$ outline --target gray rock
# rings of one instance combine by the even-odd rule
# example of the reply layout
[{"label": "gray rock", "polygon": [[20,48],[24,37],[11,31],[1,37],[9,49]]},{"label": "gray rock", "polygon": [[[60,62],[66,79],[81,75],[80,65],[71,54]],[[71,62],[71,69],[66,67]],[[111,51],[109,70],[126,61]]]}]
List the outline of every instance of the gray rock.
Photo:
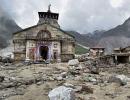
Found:
[{"label": "gray rock", "polygon": [[61,72],[61,76],[64,78],[66,78],[67,74],[67,72],[63,72],[62,74]]},{"label": "gray rock", "polygon": [[72,88],[64,87],[66,86],[61,86],[57,88],[56,88],[51,91],[50,90],[48,97],[49,95],[49,100],[75,100],[75,93],[73,89]]},{"label": "gray rock", "polygon": [[74,60],[69,60],[68,65],[71,66],[78,66],[79,64],[79,63],[78,59],[72,59]]},{"label": "gray rock", "polygon": [[94,74],[99,74],[99,68],[95,67],[92,67],[90,70],[91,73]]},{"label": "gray rock", "polygon": [[4,76],[0,76],[0,82],[3,82],[5,77]]},{"label": "gray rock", "polygon": [[76,91],[82,93],[93,94],[94,89],[89,86],[85,85],[82,85],[79,89],[79,91]]},{"label": "gray rock", "polygon": [[56,80],[60,81],[63,80],[62,76],[58,76],[57,78],[56,76]]},{"label": "gray rock", "polygon": [[75,88],[74,85],[68,83],[64,83],[65,88],[66,87]]},{"label": "gray rock", "polygon": [[114,76],[111,76],[108,81],[109,82],[115,82],[120,84],[121,85],[126,85],[129,80],[129,78],[127,76],[123,75],[118,75]]}]

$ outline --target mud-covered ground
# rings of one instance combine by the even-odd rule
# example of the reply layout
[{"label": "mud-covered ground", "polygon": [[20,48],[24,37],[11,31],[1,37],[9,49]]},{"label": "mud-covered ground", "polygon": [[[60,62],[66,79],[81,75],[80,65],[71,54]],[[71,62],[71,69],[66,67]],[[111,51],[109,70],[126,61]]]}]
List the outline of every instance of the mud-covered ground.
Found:
[{"label": "mud-covered ground", "polygon": [[[62,86],[65,84],[71,84],[75,91],[76,100],[130,100],[130,84],[129,80],[125,85],[120,85],[120,83],[118,82],[108,82],[111,76],[116,75],[118,74],[113,71],[112,73],[104,72],[99,72],[99,74],[93,74],[88,70],[84,64],[79,64],[79,66],[78,67],[70,66],[69,67],[67,63],[51,64],[47,65],[43,64],[37,64],[25,65],[21,63],[17,64],[11,64],[3,65],[1,63],[0,72],[0,96],[0,100],[49,100],[48,95],[49,92],[53,89],[57,87]],[[130,75],[126,76],[129,77],[129,76]]]}]

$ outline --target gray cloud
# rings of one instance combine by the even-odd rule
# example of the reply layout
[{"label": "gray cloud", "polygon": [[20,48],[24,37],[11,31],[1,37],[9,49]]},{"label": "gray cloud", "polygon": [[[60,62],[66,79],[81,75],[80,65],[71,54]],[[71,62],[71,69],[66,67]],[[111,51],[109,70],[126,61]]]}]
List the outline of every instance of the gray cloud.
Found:
[{"label": "gray cloud", "polygon": [[31,26],[37,23],[38,19],[37,11],[46,11],[49,4],[50,2],[52,5],[52,11],[55,12],[59,12],[60,14],[59,22],[62,28],[66,30],[74,30],[78,31],[82,33],[92,32],[92,31],[100,29],[104,29],[107,30],[116,26],[123,23],[130,15],[130,8],[129,3],[130,5],[130,0],[123,0],[119,5],[118,0],[82,0],[81,0],[77,2],[76,0],[32,0],[0,0],[0,4],[3,9],[7,11],[18,24],[19,25],[24,28],[27,27]]}]

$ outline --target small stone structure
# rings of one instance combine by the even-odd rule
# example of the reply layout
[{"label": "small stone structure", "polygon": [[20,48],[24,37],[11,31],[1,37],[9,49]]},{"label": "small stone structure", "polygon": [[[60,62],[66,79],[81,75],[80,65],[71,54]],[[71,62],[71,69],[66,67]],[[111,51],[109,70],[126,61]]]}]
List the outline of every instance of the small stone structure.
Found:
[{"label": "small stone structure", "polygon": [[101,47],[91,47],[89,51],[89,56],[91,57],[95,57],[93,58],[103,56],[105,52],[105,48]]},{"label": "small stone structure", "polygon": [[114,49],[114,51],[113,55],[115,56],[115,61],[116,59],[117,63],[129,63],[130,61],[130,46],[123,48],[118,48]]},{"label": "small stone structure", "polygon": [[47,12],[38,12],[39,16],[39,21],[37,25],[27,28],[13,34],[14,53],[14,57],[15,61],[25,61],[23,60],[38,61],[44,60],[51,61],[67,61],[74,58],[75,50],[75,40],[74,36],[71,35],[61,29],[58,23],[58,19],[59,15],[60,14],[51,12],[50,7],[49,5],[49,8]]},{"label": "small stone structure", "polygon": [[108,55],[100,56],[95,59],[96,61],[100,63],[101,64],[97,64],[101,66],[103,65],[104,66],[105,65],[110,65],[108,66],[113,65],[122,64],[129,63],[130,61],[130,46],[123,48],[116,48],[114,49],[112,54]]}]

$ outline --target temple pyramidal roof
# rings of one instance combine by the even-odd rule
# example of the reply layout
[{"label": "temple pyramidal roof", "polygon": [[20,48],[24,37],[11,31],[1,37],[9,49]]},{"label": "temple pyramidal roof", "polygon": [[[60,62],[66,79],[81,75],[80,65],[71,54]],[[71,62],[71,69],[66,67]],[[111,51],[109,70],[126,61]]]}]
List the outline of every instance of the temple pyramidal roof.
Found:
[{"label": "temple pyramidal roof", "polygon": [[[53,19],[58,20],[59,16],[59,13],[52,13],[50,9],[50,7],[51,5],[48,6],[48,11],[46,12],[38,12],[39,18],[40,20],[40,18],[47,19],[45,18],[49,19]],[[44,22],[45,23],[41,23],[27,28],[21,30],[14,33],[12,34],[14,35],[24,31],[26,31],[32,28],[34,28],[44,24],[50,25],[52,27],[57,29],[70,36],[74,38],[76,38],[74,36],[65,31],[60,28],[54,26],[48,23]]]},{"label": "temple pyramidal roof", "polygon": [[51,3],[48,7],[48,11],[46,12],[38,12],[39,16],[39,18],[45,18],[43,19],[49,18],[47,19],[51,18],[49,19],[54,19],[58,20],[59,16],[59,13],[55,13],[51,12],[51,7],[50,9],[51,5]]}]

